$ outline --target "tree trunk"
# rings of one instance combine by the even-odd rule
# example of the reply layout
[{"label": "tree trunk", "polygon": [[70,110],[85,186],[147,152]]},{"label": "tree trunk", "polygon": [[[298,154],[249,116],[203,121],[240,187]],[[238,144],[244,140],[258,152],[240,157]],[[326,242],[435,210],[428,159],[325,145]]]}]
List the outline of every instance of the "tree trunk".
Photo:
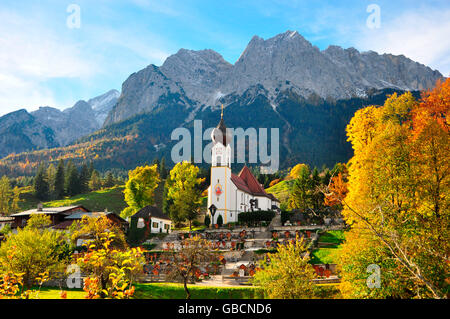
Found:
[{"label": "tree trunk", "polygon": [[189,300],[191,299],[190,291],[188,290],[187,283],[188,278],[186,278],[188,277],[184,278],[184,289],[186,293],[186,299]]}]

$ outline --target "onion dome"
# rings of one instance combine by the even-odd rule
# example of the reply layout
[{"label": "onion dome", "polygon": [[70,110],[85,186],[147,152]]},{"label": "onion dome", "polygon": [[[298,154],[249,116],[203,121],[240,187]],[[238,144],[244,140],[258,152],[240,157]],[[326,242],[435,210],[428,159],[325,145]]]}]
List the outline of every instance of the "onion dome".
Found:
[{"label": "onion dome", "polygon": [[219,142],[226,146],[231,142],[231,135],[228,131],[227,133],[227,128],[224,122],[223,117],[223,104],[222,107],[221,119],[217,127],[213,129],[212,133],[211,134],[211,138],[214,143],[218,143]]}]

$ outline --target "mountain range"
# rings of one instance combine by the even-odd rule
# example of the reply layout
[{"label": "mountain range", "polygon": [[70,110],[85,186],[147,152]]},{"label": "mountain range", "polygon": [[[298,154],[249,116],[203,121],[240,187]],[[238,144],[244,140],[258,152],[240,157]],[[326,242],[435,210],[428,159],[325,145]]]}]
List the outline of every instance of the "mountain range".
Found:
[{"label": "mountain range", "polygon": [[218,53],[212,50],[195,51],[182,49],[170,57],[160,66],[151,65],[129,76],[122,85],[121,93],[114,90],[86,102],[81,101],[63,112],[46,107],[31,113],[22,110],[0,117],[0,141],[8,140],[14,129],[23,128],[21,135],[28,137],[22,148],[14,148],[14,143],[6,147],[0,145],[0,156],[36,149],[50,148],[49,152],[31,152],[9,156],[0,161],[0,167],[67,157],[80,162],[88,158],[94,159],[100,169],[128,169],[158,157],[170,158],[172,129],[182,126],[192,129],[193,119],[202,119],[204,128],[216,126],[220,118],[220,103],[225,105],[225,121],[228,127],[276,127],[280,129],[281,147],[281,166],[285,167],[300,162],[318,166],[348,161],[352,153],[350,145],[346,142],[345,127],[356,110],[371,104],[382,104],[388,95],[397,92],[412,91],[418,98],[420,91],[432,88],[437,80],[443,78],[441,73],[402,55],[378,54],[372,51],[360,52],[353,48],[344,49],[335,45],[322,50],[312,45],[296,31],[288,31],[266,40],[257,36],[253,37],[235,64],[230,64]]},{"label": "mountain range", "polygon": [[11,153],[19,153],[25,151],[50,148],[69,145],[72,142],[101,128],[108,113],[116,103],[120,93],[116,90],[110,90],[110,91],[87,101],[80,100],[73,107],[62,110],[48,106],[40,107],[37,111],[29,112],[23,109],[10,113],[0,118],[0,158]]}]

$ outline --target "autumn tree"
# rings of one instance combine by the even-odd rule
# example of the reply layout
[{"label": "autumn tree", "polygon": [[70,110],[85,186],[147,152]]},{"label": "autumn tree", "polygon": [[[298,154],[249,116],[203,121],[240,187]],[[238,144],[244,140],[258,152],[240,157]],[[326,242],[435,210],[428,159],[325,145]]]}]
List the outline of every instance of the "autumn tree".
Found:
[{"label": "autumn tree", "polygon": [[328,192],[325,192],[324,204],[331,207],[336,206],[340,211],[342,208],[342,202],[348,192],[347,186],[347,182],[345,181],[342,173],[340,173],[336,176],[331,178],[331,180],[328,186]]},{"label": "autumn tree", "polygon": [[301,163],[294,166],[289,173],[288,177],[293,178],[291,179],[296,179],[300,177],[302,171],[307,168],[309,170],[308,166],[305,164]]},{"label": "autumn tree", "polygon": [[84,239],[89,238],[90,243],[97,247],[101,247],[104,242],[104,233],[108,232],[114,234],[114,238],[110,240],[110,245],[116,247],[120,249],[127,247],[125,236],[123,233],[122,229],[111,221],[110,219],[103,215],[102,216],[96,217],[85,216],[80,220],[73,223],[70,228],[70,238],[73,244],[77,243],[78,239]]},{"label": "autumn tree", "polygon": [[203,180],[204,179],[198,177],[199,168],[191,163],[185,161],[183,162],[177,163],[170,173],[170,181],[169,185],[168,196],[172,201],[173,203],[171,207],[171,216],[178,215],[177,219],[189,220],[189,227],[191,231],[192,222],[198,215],[198,211],[201,205],[201,191],[199,187]]},{"label": "autumn tree", "polygon": [[166,271],[169,279],[182,281],[186,295],[186,299],[191,299],[191,294],[187,284],[190,282],[194,282],[197,276],[201,271],[212,263],[218,261],[216,253],[212,250],[208,240],[204,239],[197,235],[191,238],[184,239],[181,244],[179,249],[174,249],[169,252],[170,260],[169,258],[168,267]]},{"label": "autumn tree", "polygon": [[[421,101],[417,102],[410,93],[390,96],[381,107],[370,106],[356,112],[347,128],[347,134],[354,150],[354,155],[348,165],[348,192],[344,199],[340,196],[334,196],[343,206],[343,216],[351,227],[349,234],[350,238],[359,238],[362,243],[370,243],[372,250],[363,244],[356,246],[347,241],[343,246],[347,268],[343,268],[343,290],[348,293],[354,291],[353,297],[373,296],[366,290],[362,290],[357,286],[370,275],[363,269],[371,264],[388,265],[384,284],[396,289],[386,290],[380,296],[412,297],[410,296],[444,298],[447,285],[449,240],[449,165],[448,158],[450,147],[447,120],[450,80],[443,83],[438,83],[436,89],[424,94]],[[360,273],[352,275],[345,272],[359,269]],[[365,262],[357,267],[360,260]],[[332,193],[338,193],[337,188]]]},{"label": "autumn tree", "polygon": [[17,274],[23,274],[23,281],[25,288],[29,288],[38,281],[39,275],[45,272],[52,274],[56,274],[64,270],[68,262],[67,256],[69,248],[64,237],[61,233],[42,227],[50,222],[49,218],[41,214],[36,214],[31,216],[26,227],[22,229],[19,228],[15,234],[13,233],[8,234],[5,242],[3,242],[0,248],[0,273],[11,272]]},{"label": "autumn tree", "polygon": [[115,299],[128,299],[134,294],[135,288],[133,284],[142,272],[145,261],[141,248],[130,248],[118,249],[113,243],[117,234],[108,231],[99,234],[97,238],[86,243],[87,251],[76,260],[81,269],[87,276],[84,280],[84,289],[87,293],[86,298],[89,299],[108,298]]},{"label": "autumn tree", "polygon": [[312,280],[316,277],[312,266],[309,262],[309,257],[306,246],[303,239],[290,241],[285,245],[278,244],[277,253],[268,253],[269,262],[265,261],[260,264],[252,280],[253,284],[261,287],[264,291],[266,296],[271,299],[299,299],[312,298],[314,295],[314,284]]},{"label": "autumn tree", "polygon": [[131,216],[141,209],[149,205],[153,205],[154,201],[154,192],[160,182],[160,178],[157,165],[151,166],[141,166],[128,173],[129,178],[125,186],[124,195],[125,193],[125,201],[128,205],[120,215],[124,218]]}]

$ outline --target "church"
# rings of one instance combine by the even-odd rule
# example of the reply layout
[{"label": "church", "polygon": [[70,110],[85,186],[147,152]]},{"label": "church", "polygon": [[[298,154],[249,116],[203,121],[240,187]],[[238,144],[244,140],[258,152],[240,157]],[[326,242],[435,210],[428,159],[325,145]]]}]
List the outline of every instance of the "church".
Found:
[{"label": "church", "polygon": [[[216,224],[218,216],[222,216],[224,224],[237,222],[239,213],[244,212],[262,210],[260,211],[274,210],[279,208],[279,201],[275,196],[266,192],[263,187],[254,176],[249,168],[245,165],[238,175],[233,174],[231,170],[232,152],[230,143],[233,137],[227,131],[223,117],[223,105],[222,110],[221,119],[217,127],[213,129],[211,136],[213,143],[212,150],[211,173],[211,184],[208,189],[208,213],[211,218],[212,224]],[[216,212],[211,214],[212,210]]]}]

